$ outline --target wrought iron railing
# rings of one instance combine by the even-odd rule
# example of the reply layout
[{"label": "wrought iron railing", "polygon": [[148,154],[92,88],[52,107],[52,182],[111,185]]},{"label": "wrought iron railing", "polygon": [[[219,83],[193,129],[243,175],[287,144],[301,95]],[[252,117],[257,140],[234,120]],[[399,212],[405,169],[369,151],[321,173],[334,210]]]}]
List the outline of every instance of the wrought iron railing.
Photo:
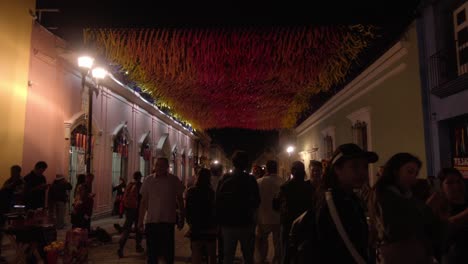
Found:
[{"label": "wrought iron railing", "polygon": [[431,89],[436,89],[448,82],[458,77],[458,75],[455,55],[450,53],[448,49],[443,49],[445,50],[440,50],[431,56],[429,62],[429,77]]}]

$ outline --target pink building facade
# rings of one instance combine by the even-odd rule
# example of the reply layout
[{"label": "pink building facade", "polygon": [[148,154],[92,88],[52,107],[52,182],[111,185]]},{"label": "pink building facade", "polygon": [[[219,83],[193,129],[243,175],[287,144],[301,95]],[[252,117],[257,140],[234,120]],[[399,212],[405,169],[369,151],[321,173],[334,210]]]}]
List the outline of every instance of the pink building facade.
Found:
[{"label": "pink building facade", "polygon": [[95,216],[107,214],[112,210],[113,198],[111,188],[119,183],[120,178],[130,180],[134,171],[140,170],[146,177],[150,172],[156,156],[164,156],[170,159],[170,170],[184,182],[193,174],[193,164],[202,153],[208,152],[199,141],[199,137],[146,101],[139,95],[109,75],[99,86],[89,78],[84,90],[81,84],[81,75],[76,65],[77,53],[66,48],[68,44],[36,23],[33,28],[32,37],[28,95],[26,109],[26,122],[22,165],[24,173],[29,172],[37,161],[44,160],[50,165],[45,174],[50,183],[57,174],[62,174],[74,184],[78,173],[85,173],[85,148],[88,101],[88,86],[98,87],[99,92],[93,99],[93,152],[91,169],[95,176],[93,191],[96,195],[95,206]]}]

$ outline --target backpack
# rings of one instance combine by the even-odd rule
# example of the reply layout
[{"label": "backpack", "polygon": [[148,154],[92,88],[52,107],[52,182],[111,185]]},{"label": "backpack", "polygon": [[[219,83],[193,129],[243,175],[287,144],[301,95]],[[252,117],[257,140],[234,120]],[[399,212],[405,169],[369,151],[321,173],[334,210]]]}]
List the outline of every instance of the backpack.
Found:
[{"label": "backpack", "polygon": [[137,208],[138,206],[139,191],[136,183],[133,182],[128,185],[125,192],[124,191],[123,200],[123,204],[125,208]]}]

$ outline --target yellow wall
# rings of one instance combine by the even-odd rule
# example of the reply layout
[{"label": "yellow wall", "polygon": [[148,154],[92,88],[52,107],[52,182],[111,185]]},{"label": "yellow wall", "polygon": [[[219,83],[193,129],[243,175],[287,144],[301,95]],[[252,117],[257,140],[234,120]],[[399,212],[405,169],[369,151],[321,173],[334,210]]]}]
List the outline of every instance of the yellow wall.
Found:
[{"label": "yellow wall", "polygon": [[35,11],[35,0],[4,0],[0,2],[0,115],[2,122],[0,129],[0,182],[3,182],[9,175],[9,169],[13,164],[17,164],[21,165],[22,161],[23,142],[24,138],[25,114],[28,84],[28,79],[30,56],[30,43],[33,20],[28,10]]},{"label": "yellow wall", "polygon": [[381,77],[400,66],[405,66],[403,71],[379,83],[369,92],[343,107],[297,138],[298,151],[311,149],[315,145],[322,147],[323,136],[320,132],[331,125],[336,128],[335,141],[336,145],[352,142],[351,122],[346,116],[364,107],[370,107],[371,123],[371,138],[372,150],[377,152],[380,158],[376,165],[382,165],[393,155],[399,152],[409,152],[419,157],[424,164],[420,172],[420,177],[426,177],[426,161],[421,90],[420,82],[416,28],[412,24],[402,41],[404,46],[407,50],[407,54],[381,73],[376,79]]}]

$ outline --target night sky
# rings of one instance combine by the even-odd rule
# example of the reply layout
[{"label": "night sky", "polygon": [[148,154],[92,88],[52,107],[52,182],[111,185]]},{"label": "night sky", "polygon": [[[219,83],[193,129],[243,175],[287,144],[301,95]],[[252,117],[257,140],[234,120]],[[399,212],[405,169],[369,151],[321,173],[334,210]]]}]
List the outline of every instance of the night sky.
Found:
[{"label": "night sky", "polygon": [[59,27],[55,32],[69,40],[79,38],[83,27],[203,27],[236,26],[283,25],[351,24],[356,23],[372,24],[391,28],[397,26],[405,17],[413,16],[414,11],[420,0],[406,0],[380,1],[376,0],[338,1],[313,1],[291,0],[287,1],[265,0],[220,0],[196,1],[191,0],[151,1],[134,0],[130,1],[104,0],[37,0],[37,8],[59,8],[61,13],[51,13],[43,15],[42,23],[52,27]]},{"label": "night sky", "polygon": [[[389,32],[399,33],[403,24],[407,23],[409,17],[414,17],[416,8],[420,1],[416,0],[374,1],[304,1],[295,0],[285,1],[266,0],[256,1],[251,0],[205,1],[148,1],[134,0],[130,1],[88,0],[73,1],[69,0],[37,0],[37,8],[59,8],[61,13],[49,13],[43,14],[41,23],[53,32],[67,40],[72,46],[79,48],[82,42],[82,28],[105,27],[117,28],[122,27],[182,27],[186,28],[201,27],[242,27],[261,26],[353,24],[358,23],[372,24],[384,28]],[[218,129],[208,131],[214,142],[224,147],[225,151],[229,155],[236,149],[242,149],[247,150],[252,158],[261,153],[264,147],[274,147],[278,140],[278,133],[274,131],[254,131],[239,129]]]}]

